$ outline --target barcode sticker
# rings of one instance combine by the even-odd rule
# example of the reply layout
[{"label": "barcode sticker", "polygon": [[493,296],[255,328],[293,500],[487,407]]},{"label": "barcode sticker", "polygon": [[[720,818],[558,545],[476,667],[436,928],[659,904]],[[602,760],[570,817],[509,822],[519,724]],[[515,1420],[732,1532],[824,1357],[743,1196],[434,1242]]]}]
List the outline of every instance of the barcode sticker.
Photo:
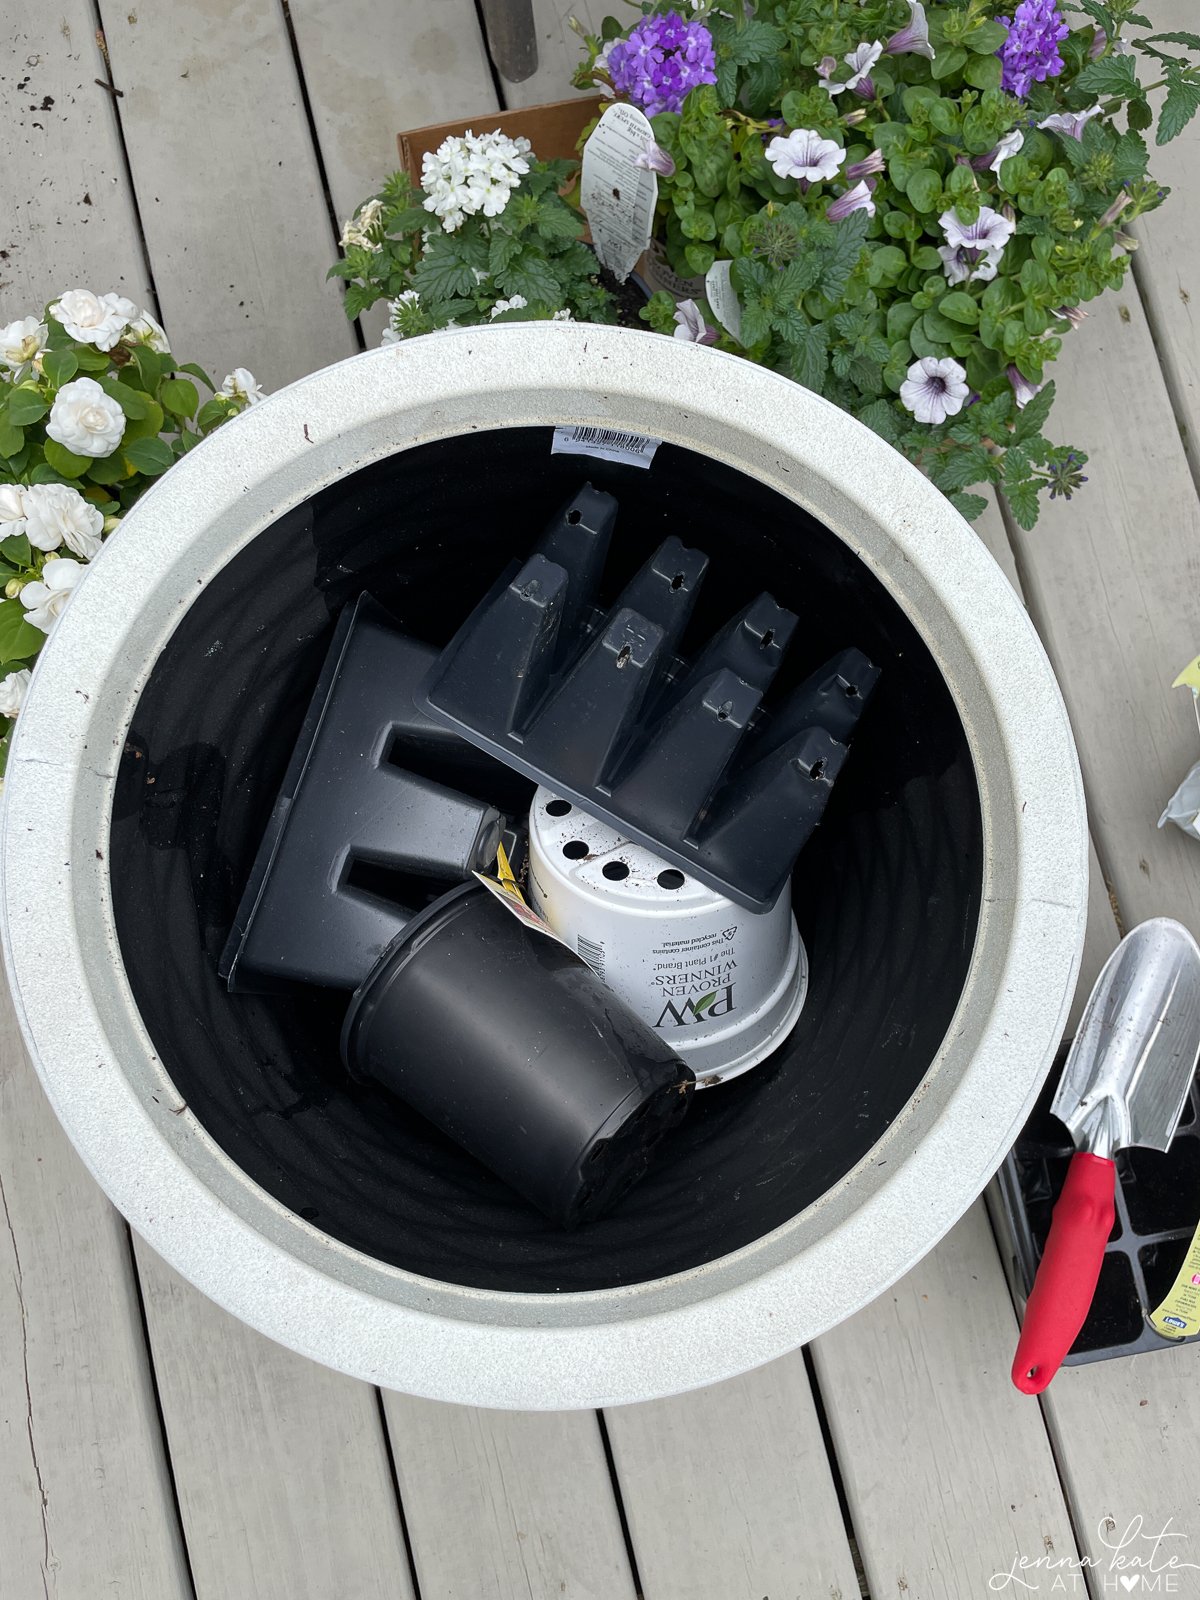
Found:
[{"label": "barcode sticker", "polygon": [[584,425],[560,425],[554,429],[551,454],[566,454],[585,455],[604,460],[649,468],[662,439],[627,431]]},{"label": "barcode sticker", "polygon": [[582,958],[593,970],[599,979],[604,980],[605,953],[604,944],[588,939],[582,935],[577,935],[577,951]]}]

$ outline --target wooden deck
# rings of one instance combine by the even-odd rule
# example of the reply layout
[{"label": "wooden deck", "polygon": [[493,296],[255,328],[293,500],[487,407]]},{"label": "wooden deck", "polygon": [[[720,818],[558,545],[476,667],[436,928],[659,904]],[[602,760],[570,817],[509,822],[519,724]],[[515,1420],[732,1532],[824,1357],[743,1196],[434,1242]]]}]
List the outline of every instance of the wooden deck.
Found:
[{"label": "wooden deck", "polygon": [[[605,1414],[522,1415],[474,1411],[385,1394],[307,1363],[228,1318],[133,1238],[69,1149],[26,1062],[7,1008],[0,1031],[0,1600],[634,1600],[986,1597],[1017,1559],[1062,1558],[1062,1569],[1025,1574],[1041,1594],[1121,1593],[1106,1548],[1133,1526],[1183,1535],[1160,1557],[1200,1563],[1200,1452],[1196,1432],[1200,1347],[1064,1371],[1041,1404],[1016,1395],[1007,1381],[1017,1321],[982,1201],[920,1267],[855,1320],[776,1364],[706,1392]],[[394,160],[397,129],[564,93],[571,11],[598,20],[604,5],[538,0],[541,67],[519,86],[493,78],[471,0],[5,0],[0,65],[0,322],[73,285],[119,290],[157,310],[178,349],[217,373],[245,364],[271,389],[360,347],[324,275],[340,223]],[[1200,149],[1196,132],[1159,157],[1154,171],[1182,192],[1146,229],[1133,282],[1094,312],[1060,364],[1057,433],[1095,451],[1087,491],[1026,535],[992,512],[981,532],[1025,598],[1056,665],[1073,716],[1091,807],[1096,869],[1085,983],[1126,924],[1165,912],[1200,930],[1200,846],[1154,826],[1163,802],[1198,753],[1192,709],[1169,681],[1199,647],[1200,220],[1187,192]],[[1132,1592],[1200,1596],[1200,1566],[1139,1580]],[[1150,3],[1160,28],[1192,24],[1194,0]]]}]

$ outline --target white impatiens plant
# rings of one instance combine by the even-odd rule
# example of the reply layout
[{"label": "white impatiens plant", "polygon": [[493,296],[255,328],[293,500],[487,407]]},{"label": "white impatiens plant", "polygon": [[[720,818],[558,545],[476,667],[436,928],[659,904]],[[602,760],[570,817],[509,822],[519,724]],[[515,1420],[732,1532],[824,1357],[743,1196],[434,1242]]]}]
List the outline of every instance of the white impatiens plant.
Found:
[{"label": "white impatiens plant", "polygon": [[[245,368],[236,368],[218,389],[199,366],[175,360],[162,327],[151,314],[119,294],[69,289],[50,302],[41,315],[24,315],[0,327],[0,589],[0,773],[6,760],[9,738],[29,686],[33,662],[90,563],[148,485],[208,433],[262,397],[261,387]],[[195,379],[212,393],[203,403]]]}]

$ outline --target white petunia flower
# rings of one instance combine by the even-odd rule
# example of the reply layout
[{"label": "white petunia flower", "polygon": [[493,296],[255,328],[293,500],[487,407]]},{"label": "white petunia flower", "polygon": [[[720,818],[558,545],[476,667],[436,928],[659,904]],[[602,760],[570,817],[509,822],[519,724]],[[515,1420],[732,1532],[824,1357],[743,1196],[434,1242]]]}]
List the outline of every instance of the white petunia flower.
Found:
[{"label": "white petunia flower", "polygon": [[61,323],[71,337],[80,342],[93,344],[102,351],[110,351],[118,343],[128,327],[140,314],[133,302],[113,292],[98,296],[86,290],[70,290],[61,295],[58,301],[49,307],[49,314]]},{"label": "white petunia flower", "polygon": [[884,47],[880,41],[868,42],[864,41],[841,59],[851,68],[851,77],[843,83],[835,83],[825,80],[825,87],[832,96],[847,90],[855,91],[869,98],[873,97],[874,88],[869,75],[882,56]]},{"label": "white petunia flower", "polygon": [[935,59],[936,53],[929,41],[929,29],[924,7],[918,0],[909,0],[910,10],[910,21],[908,26],[890,37],[885,47],[888,54],[914,53],[931,60]]},{"label": "white petunia flower", "polygon": [[990,155],[989,169],[999,177],[1002,175],[1001,169],[1006,161],[1020,152],[1024,143],[1024,133],[1019,129],[1014,129],[1002,137]]},{"label": "white petunia flower", "polygon": [[149,312],[143,310],[131,323],[124,336],[127,341],[143,345],[158,353],[169,354],[169,346],[165,330]]},{"label": "white petunia flower", "polygon": [[14,718],[18,715],[28,691],[31,675],[30,669],[20,669],[8,674],[0,683],[0,716]]},{"label": "white petunia flower", "polygon": [[827,220],[835,222],[839,221],[858,210],[864,210],[873,217],[876,211],[871,189],[866,180],[860,180],[856,185],[830,204],[826,212]]},{"label": "white petunia flower", "polygon": [[26,610],[26,621],[49,635],[85,570],[80,562],[67,558],[55,558],[45,562],[41,578],[24,586],[19,597]]},{"label": "white petunia flower", "polygon": [[1043,385],[1030,383],[1013,363],[1007,367],[1007,376],[1013,389],[1016,402],[1018,409],[1023,410],[1033,398],[1041,392]]},{"label": "white petunia flower", "polygon": [[377,199],[371,199],[363,204],[355,214],[344,225],[340,240],[341,248],[360,247],[377,251],[381,246],[380,241],[371,237],[371,232],[377,225],[384,209],[383,201]]},{"label": "white petunia flower", "polygon": [[97,458],[110,456],[119,446],[125,430],[125,416],[118,402],[110,397],[94,379],[84,377],[65,384],[56,395],[46,426],[48,436],[77,455]]},{"label": "white petunia flower", "polygon": [[1039,129],[1057,133],[1064,137],[1080,140],[1089,121],[1103,111],[1099,103],[1084,111],[1057,113],[1048,117],[1036,125]]},{"label": "white petunia flower", "polygon": [[491,218],[502,213],[511,195],[529,169],[530,142],[526,138],[510,139],[498,130],[478,137],[469,129],[464,135],[448,137],[437,150],[423,155],[421,185],[427,196],[423,206],[437,215],[445,232],[454,232],[468,216],[480,213]]},{"label": "white petunia flower", "polygon": [[34,315],[15,321],[0,329],[0,363],[15,372],[32,360],[46,346],[49,328]]},{"label": "white petunia flower", "polygon": [[24,486],[16,484],[0,484],[0,539],[6,538],[24,533],[26,520],[25,497],[27,491]]},{"label": "white petunia flower", "polygon": [[837,173],[845,159],[845,152],[835,141],[824,139],[816,130],[796,129],[786,136],[773,138],[765,149],[766,159],[781,179],[798,179],[804,184],[830,179]]},{"label": "white petunia flower", "polygon": [[900,399],[905,408],[921,423],[938,424],[959,412],[970,393],[964,368],[952,359],[927,357],[918,360],[909,367],[906,380],[900,390]]},{"label": "white petunia flower", "polygon": [[1015,222],[988,206],[981,206],[976,221],[966,225],[960,223],[953,209],[945,211],[939,219],[947,241],[946,245],[938,247],[948,282],[952,285],[976,279],[987,281],[995,277],[1004,249],[1015,231]]},{"label": "white petunia flower", "polygon": [[704,345],[712,345],[719,336],[716,330],[707,325],[699,308],[693,300],[686,299],[679,302],[674,313],[675,328],[673,338]]},{"label": "white petunia flower", "polygon": [[528,303],[524,296],[517,294],[508,299],[503,299],[496,302],[492,307],[489,314],[489,319],[493,320],[506,311],[524,309]]},{"label": "white petunia flower", "polygon": [[231,398],[243,400],[250,406],[264,398],[264,391],[251,372],[243,367],[238,367],[225,376],[219,392]]},{"label": "white petunia flower", "polygon": [[100,549],[104,518],[101,512],[72,487],[64,484],[42,484],[29,487],[25,490],[26,534],[31,545],[43,551],[54,551],[64,544],[77,556],[86,561],[93,559]]}]

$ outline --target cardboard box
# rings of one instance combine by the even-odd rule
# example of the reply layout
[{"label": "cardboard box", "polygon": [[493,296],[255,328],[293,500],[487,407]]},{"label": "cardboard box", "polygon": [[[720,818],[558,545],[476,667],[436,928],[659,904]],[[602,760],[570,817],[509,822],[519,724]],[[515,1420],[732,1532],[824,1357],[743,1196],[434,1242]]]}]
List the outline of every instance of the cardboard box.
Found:
[{"label": "cardboard box", "polygon": [[397,139],[401,166],[406,170],[414,184],[420,185],[423,154],[436,150],[447,136],[460,135],[469,129],[478,134],[498,129],[510,138],[528,138],[534,155],[542,160],[579,159],[578,144],[584,128],[599,115],[606,102],[603,98],[584,95],[517,111],[490,111],[398,134]]}]

